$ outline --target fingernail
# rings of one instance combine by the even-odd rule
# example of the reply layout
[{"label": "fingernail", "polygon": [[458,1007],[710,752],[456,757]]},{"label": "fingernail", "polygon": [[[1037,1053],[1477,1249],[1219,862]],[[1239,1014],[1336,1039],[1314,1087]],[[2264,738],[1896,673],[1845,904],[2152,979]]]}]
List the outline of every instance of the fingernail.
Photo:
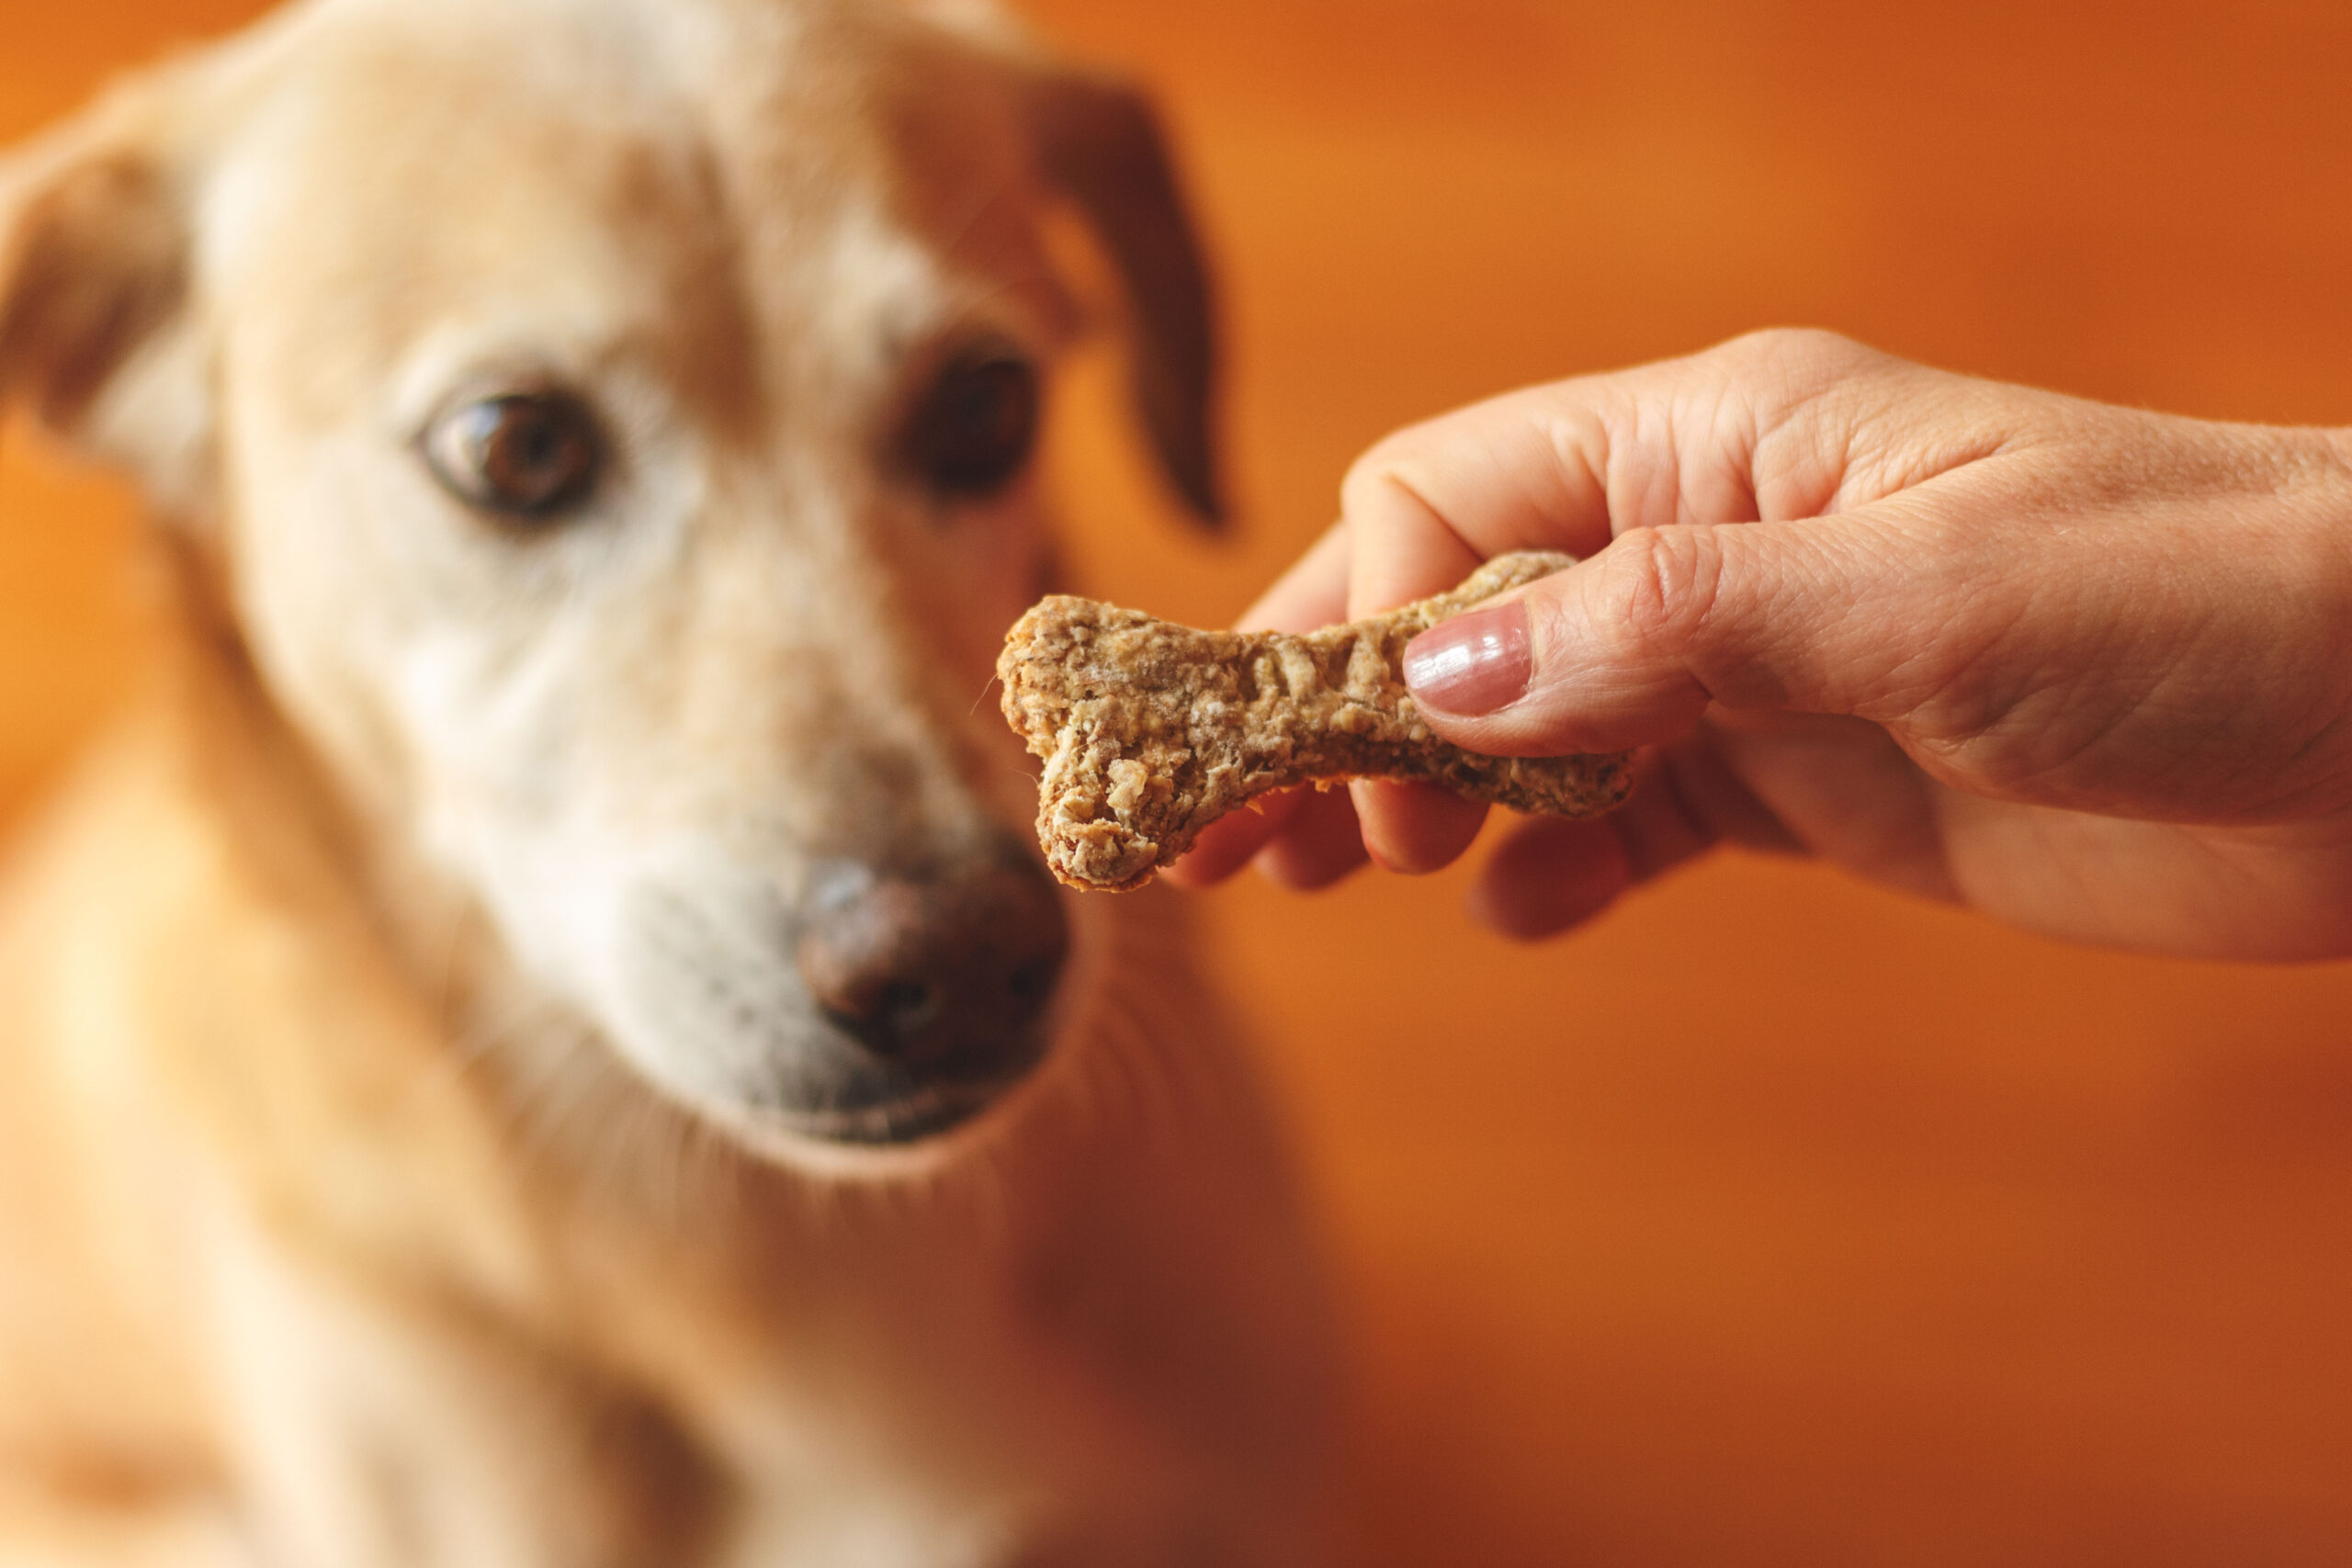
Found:
[{"label": "fingernail", "polygon": [[1527,615],[1523,603],[1515,602],[1477,609],[1453,618],[1418,636],[1408,645],[1402,660],[1406,681],[1417,701],[1436,712],[1467,716],[1487,716],[1522,696],[1532,673]]}]

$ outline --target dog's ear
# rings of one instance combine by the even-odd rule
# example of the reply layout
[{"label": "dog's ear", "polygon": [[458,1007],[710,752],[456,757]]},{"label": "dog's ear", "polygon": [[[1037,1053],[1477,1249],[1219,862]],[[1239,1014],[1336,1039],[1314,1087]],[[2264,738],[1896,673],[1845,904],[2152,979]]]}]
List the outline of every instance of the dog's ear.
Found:
[{"label": "dog's ear", "polygon": [[1081,72],[1033,63],[1023,79],[1023,109],[1044,177],[1086,216],[1125,283],[1135,324],[1135,390],[1150,439],[1171,481],[1201,521],[1215,526],[1224,519],[1214,426],[1217,370],[1212,290],[1207,268],[1157,114],[1143,95],[1123,83]]},{"label": "dog's ear", "polygon": [[23,404],[54,433],[86,453],[130,468],[169,501],[180,501],[206,427],[204,378],[192,369],[183,343],[192,249],[182,196],[147,134],[152,122],[119,95],[80,120],[0,161],[0,405]]}]

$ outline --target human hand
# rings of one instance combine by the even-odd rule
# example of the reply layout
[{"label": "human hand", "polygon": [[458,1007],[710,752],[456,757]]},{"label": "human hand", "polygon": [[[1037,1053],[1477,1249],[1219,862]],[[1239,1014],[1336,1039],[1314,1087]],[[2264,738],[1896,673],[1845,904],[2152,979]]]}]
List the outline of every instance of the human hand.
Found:
[{"label": "human hand", "polygon": [[[1517,392],[1398,433],[1360,459],[1343,488],[1343,519],[1259,603],[1244,624],[1297,629],[1379,612],[1453,585],[1484,559],[1513,548],[1566,548],[1586,561],[1427,633],[1408,649],[1408,678],[1434,729],[1480,751],[1526,755],[1643,748],[1642,784],[1625,809],[1600,822],[1527,821],[1515,828],[1480,875],[1473,912],[1510,935],[1540,937],[1588,919],[1629,887],[1726,840],[1815,854],[1873,880],[2068,939],[2179,954],[2284,960],[2352,955],[2352,439],[2331,432],[2210,424],[1935,372],[1822,333],[1773,332],[1689,358]],[[1292,886],[1319,886],[1371,856],[1396,871],[1431,871],[1460,856],[1485,812],[1432,788],[1357,782],[1347,795],[1300,794],[1220,824],[1174,874],[1197,886],[1250,860]]]}]

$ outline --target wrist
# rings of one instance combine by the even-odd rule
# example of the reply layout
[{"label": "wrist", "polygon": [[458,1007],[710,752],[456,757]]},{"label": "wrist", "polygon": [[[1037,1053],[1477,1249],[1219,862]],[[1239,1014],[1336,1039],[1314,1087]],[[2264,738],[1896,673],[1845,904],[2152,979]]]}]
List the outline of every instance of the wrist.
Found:
[{"label": "wrist", "polygon": [[2352,533],[2352,427],[2279,428],[2269,432],[2281,494],[2308,507],[2331,533]]}]

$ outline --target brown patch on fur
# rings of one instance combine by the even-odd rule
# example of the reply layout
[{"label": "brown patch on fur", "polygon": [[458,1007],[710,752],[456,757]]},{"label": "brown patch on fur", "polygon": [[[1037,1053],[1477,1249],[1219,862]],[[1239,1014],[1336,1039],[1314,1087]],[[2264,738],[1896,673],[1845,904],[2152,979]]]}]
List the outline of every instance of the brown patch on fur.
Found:
[{"label": "brown patch on fur", "polygon": [[187,289],[186,239],[171,194],[156,170],[133,156],[117,152],[74,163],[36,187],[0,238],[0,398],[27,393],[46,423],[60,429],[72,425],[138,344],[178,311]]}]

